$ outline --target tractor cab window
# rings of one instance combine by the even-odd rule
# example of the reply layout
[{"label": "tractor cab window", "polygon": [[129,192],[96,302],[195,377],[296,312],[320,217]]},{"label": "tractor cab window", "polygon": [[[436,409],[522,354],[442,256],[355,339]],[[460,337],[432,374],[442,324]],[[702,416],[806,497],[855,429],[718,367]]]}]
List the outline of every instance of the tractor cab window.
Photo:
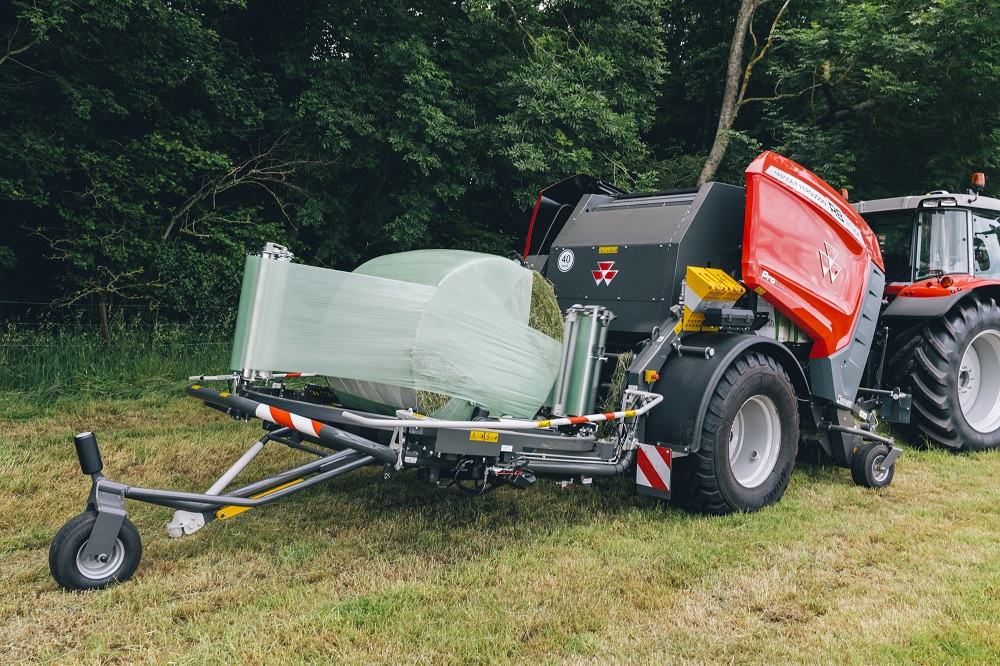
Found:
[{"label": "tractor cab window", "polygon": [[938,272],[945,274],[962,273],[970,273],[967,231],[967,211],[958,209],[942,210],[943,209],[921,211],[918,216],[916,241],[917,251],[917,268],[915,278],[920,279]]},{"label": "tractor cab window", "polygon": [[866,219],[878,239],[879,246],[884,264],[887,283],[896,282],[908,282],[912,280],[912,263],[913,213],[909,212],[901,214],[882,215]]},{"label": "tractor cab window", "polygon": [[996,211],[988,211],[980,210],[973,212],[973,268],[975,276],[1000,278],[1000,214]]}]

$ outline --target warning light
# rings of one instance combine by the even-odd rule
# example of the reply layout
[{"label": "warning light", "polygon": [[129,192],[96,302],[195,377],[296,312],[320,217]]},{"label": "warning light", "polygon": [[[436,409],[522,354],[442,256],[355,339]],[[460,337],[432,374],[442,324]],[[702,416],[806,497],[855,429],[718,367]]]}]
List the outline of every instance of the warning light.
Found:
[{"label": "warning light", "polygon": [[849,193],[847,189],[845,188],[840,188],[839,191],[840,196],[846,201],[849,201]]},{"label": "warning light", "polygon": [[985,174],[981,172],[978,172],[973,174],[971,182],[971,186],[977,193],[981,191],[985,186],[986,179],[985,178]]},{"label": "warning light", "polygon": [[954,284],[954,279],[950,276],[946,276],[941,278],[940,283],[943,287],[948,288]]}]

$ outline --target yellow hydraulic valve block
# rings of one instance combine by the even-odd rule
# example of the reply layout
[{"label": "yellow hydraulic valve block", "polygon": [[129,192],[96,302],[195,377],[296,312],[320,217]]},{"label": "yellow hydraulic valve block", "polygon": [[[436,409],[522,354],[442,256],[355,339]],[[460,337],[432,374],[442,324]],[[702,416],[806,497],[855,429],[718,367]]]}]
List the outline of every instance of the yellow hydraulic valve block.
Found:
[{"label": "yellow hydraulic valve block", "polygon": [[710,306],[723,307],[731,305],[744,295],[746,289],[721,269],[687,266],[684,286],[684,316],[681,329],[686,332],[709,331],[717,331],[717,327],[703,327],[704,313]]}]

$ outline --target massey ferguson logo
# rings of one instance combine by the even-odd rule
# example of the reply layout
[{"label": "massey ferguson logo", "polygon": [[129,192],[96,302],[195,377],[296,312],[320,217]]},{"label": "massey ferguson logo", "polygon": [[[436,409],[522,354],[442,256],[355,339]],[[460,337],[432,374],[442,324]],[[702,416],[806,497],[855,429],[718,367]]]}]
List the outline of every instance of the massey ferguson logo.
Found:
[{"label": "massey ferguson logo", "polygon": [[829,276],[833,284],[843,268],[835,261],[840,253],[827,242],[824,242],[824,250],[819,251],[823,277]]},{"label": "massey ferguson logo", "polygon": [[606,285],[610,285],[612,281],[619,271],[617,270],[611,270],[615,263],[616,262],[598,262],[599,269],[592,272],[596,285],[600,285],[603,281]]}]

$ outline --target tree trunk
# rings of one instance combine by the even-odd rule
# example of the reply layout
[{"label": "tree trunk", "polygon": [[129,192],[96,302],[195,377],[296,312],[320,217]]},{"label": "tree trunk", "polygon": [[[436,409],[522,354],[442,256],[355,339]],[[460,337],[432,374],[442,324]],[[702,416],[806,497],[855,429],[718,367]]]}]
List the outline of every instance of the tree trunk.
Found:
[{"label": "tree trunk", "polygon": [[736,22],[727,69],[726,82],[716,135],[709,155],[698,180],[699,186],[713,179],[728,147],[729,135],[737,115],[739,106],[739,96],[743,71],[743,49],[748,29],[756,7],[760,4],[759,0],[741,0]]}]

